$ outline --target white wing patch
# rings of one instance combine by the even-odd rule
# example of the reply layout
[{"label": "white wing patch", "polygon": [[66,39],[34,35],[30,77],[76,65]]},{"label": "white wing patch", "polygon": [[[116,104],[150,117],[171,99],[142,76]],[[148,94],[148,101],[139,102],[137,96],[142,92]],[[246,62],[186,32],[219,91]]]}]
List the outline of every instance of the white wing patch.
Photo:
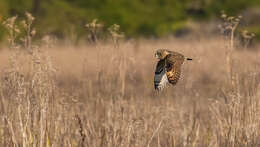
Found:
[{"label": "white wing patch", "polygon": [[160,73],[162,74],[155,74],[154,85],[155,83],[155,89],[157,90],[161,90],[165,87],[168,82],[169,84],[168,79],[165,73],[165,72]]},{"label": "white wing patch", "polygon": [[165,62],[164,60],[160,60],[157,64],[155,72],[154,81],[154,85],[156,90],[161,90],[165,87],[167,83],[169,83],[167,76],[165,72],[166,68],[165,70]]}]

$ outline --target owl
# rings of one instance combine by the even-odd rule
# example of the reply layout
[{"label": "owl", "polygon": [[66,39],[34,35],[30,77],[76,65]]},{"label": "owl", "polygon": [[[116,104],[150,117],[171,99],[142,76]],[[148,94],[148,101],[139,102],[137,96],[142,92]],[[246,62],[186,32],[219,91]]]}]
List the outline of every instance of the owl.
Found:
[{"label": "owl", "polygon": [[155,57],[159,60],[156,67],[155,71],[154,82],[154,86],[156,90],[162,90],[168,82],[169,83],[173,85],[176,85],[180,77],[181,73],[181,67],[185,60],[192,60],[191,58],[187,58],[183,55],[179,53],[172,51],[171,51],[164,49],[158,49],[155,54]]}]

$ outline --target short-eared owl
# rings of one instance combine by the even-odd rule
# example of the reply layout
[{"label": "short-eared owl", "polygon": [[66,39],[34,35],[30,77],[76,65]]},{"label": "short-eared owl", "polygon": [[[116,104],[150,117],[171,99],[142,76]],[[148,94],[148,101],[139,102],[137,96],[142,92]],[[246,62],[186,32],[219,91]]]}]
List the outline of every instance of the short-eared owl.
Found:
[{"label": "short-eared owl", "polygon": [[154,85],[156,90],[162,90],[167,83],[174,85],[177,83],[180,77],[181,71],[181,66],[185,60],[192,60],[191,58],[187,58],[183,55],[179,53],[171,51],[164,49],[158,49],[155,54],[155,57],[159,60],[156,67],[154,79]]}]

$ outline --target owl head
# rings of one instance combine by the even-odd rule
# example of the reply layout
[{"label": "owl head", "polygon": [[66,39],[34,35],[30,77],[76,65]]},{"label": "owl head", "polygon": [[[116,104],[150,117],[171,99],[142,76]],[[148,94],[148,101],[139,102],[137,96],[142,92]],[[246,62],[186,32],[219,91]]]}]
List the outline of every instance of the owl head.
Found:
[{"label": "owl head", "polygon": [[155,56],[156,58],[161,60],[165,58],[169,53],[170,55],[170,52],[168,50],[164,49],[159,49],[157,50],[156,51]]}]

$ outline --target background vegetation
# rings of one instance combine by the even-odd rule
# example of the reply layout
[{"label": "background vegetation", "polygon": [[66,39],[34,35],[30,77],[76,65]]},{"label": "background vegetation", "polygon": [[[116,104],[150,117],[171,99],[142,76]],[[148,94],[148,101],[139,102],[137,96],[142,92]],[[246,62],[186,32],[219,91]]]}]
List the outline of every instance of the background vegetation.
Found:
[{"label": "background vegetation", "polygon": [[[219,15],[221,10],[225,10],[230,15],[244,14],[245,10],[259,14],[260,4],[260,0],[177,0],[133,0],[129,1],[125,0],[25,0],[4,0],[0,2],[0,16],[2,19],[11,16],[18,15],[23,17],[25,11],[27,11],[37,18],[35,25],[38,31],[39,36],[50,34],[54,35],[60,38],[70,37],[71,38],[78,39],[86,34],[84,25],[96,18],[107,26],[114,24],[119,24],[123,32],[129,37],[136,37],[140,36],[153,37],[175,34],[179,31],[187,29],[187,20],[199,21],[214,18]],[[259,28],[257,25],[250,21],[246,25],[252,24],[251,30],[258,34]],[[3,37],[4,32],[2,27],[0,27],[0,36]],[[258,15],[251,18],[247,18],[256,21]]]},{"label": "background vegetation", "polygon": [[[145,40],[139,41],[131,40],[123,42],[113,42],[97,44],[90,44],[78,47],[66,45],[48,46],[52,43],[47,42],[29,52],[29,46],[16,49],[0,50],[0,146],[21,146],[32,147],[36,146],[45,147],[53,146],[58,147],[86,147],[90,146],[103,147],[124,147],[128,146],[135,147],[156,147],[160,146],[171,147],[189,147],[214,146],[218,147],[229,146],[233,147],[240,146],[258,147],[260,143],[260,100],[260,78],[259,45],[252,48],[254,52],[245,49],[241,51],[236,50],[232,51],[232,56],[228,53],[230,40],[219,37],[205,38],[181,39],[159,40],[153,41]],[[154,57],[155,48],[169,48],[193,58],[193,62],[187,62],[183,65],[181,78],[176,86],[168,86],[165,90],[158,92],[154,90],[153,83],[154,69],[157,61]],[[225,60],[230,58],[231,64]],[[239,45],[235,40],[235,46]]]},{"label": "background vegetation", "polygon": [[[206,147],[210,146],[221,147],[232,147],[243,146],[258,147],[260,143],[260,79],[259,44],[250,44],[255,35],[244,30],[240,36],[235,34],[240,33],[239,26],[248,21],[244,20],[254,16],[246,11],[244,18],[239,17],[232,17],[223,13],[221,17],[223,21],[218,27],[214,21],[214,28],[220,30],[212,35],[206,35],[200,31],[188,37],[172,37],[157,39],[125,39],[118,24],[104,29],[102,24],[83,15],[86,10],[91,14],[103,21],[114,23],[109,17],[120,20],[119,13],[115,13],[120,2],[103,1],[114,6],[108,9],[103,5],[91,5],[91,9],[83,9],[84,3],[60,1],[41,1],[40,5],[19,1],[12,5],[17,8],[7,10],[5,15],[18,14],[24,17],[10,17],[3,22],[6,45],[1,44],[0,57],[0,146],[29,147],[54,147],[86,147],[90,146],[99,147],[145,147],[169,147]],[[181,78],[176,86],[168,85],[164,90],[159,92],[154,90],[153,83],[154,71],[157,61],[154,57],[154,51],[159,48],[166,48],[182,53],[188,57],[194,58],[192,62],[185,62],[182,68]],[[137,7],[139,3],[144,5],[138,9],[139,12],[132,16],[122,17],[122,24],[127,36],[137,36],[147,30],[149,36],[161,36],[155,32],[149,32],[150,27],[145,25],[139,30],[135,28],[132,34],[130,24],[140,26],[146,23],[156,28],[160,28],[161,23],[156,24],[148,13],[150,9],[145,9],[145,1],[141,2],[130,3],[128,8]],[[164,12],[167,17],[163,19],[166,23],[172,21],[174,29],[182,27],[190,16],[185,13],[198,12],[199,16],[193,16],[194,19],[206,19],[211,17],[209,12],[203,17],[197,9],[190,9],[178,14],[178,10],[195,6],[183,6],[189,2],[179,3],[175,1],[176,15],[165,12],[170,5],[161,4],[164,9],[159,8],[157,0],[147,6]],[[89,42],[77,45],[67,42],[60,44],[50,36],[45,36],[45,33],[50,33],[62,39],[80,38],[80,36],[89,35]],[[39,16],[35,18],[29,13],[23,13],[27,7]],[[200,30],[212,26],[207,22]],[[162,18],[153,11],[151,12],[155,18]],[[44,36],[41,40],[33,38]],[[104,15],[95,16],[103,11]],[[126,1],[120,3],[123,5],[127,5]],[[144,21],[139,24],[135,20]],[[165,23],[166,31],[169,24]],[[95,6],[100,12],[96,13]],[[78,6],[76,10],[71,6]],[[119,10],[126,13],[126,9]],[[125,25],[129,25],[130,31],[128,29]],[[144,16],[138,19],[138,15]],[[129,22],[123,24],[124,20]],[[234,14],[235,10],[230,9]],[[14,1],[9,1],[6,5]]]}]

